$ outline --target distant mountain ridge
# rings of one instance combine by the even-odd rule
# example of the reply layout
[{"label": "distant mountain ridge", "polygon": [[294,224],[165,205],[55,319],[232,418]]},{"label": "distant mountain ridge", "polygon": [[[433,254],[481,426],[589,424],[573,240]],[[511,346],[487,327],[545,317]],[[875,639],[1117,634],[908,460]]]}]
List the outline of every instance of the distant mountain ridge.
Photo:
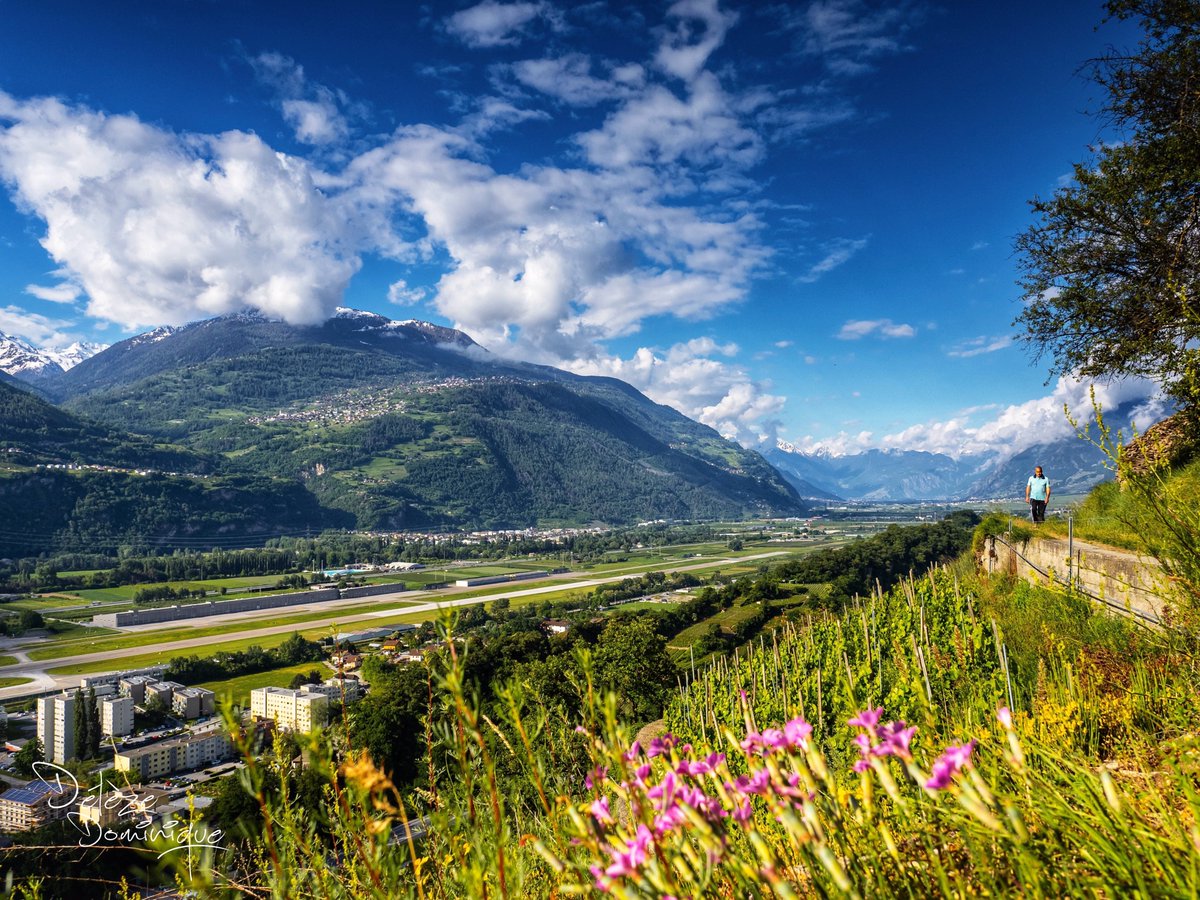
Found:
[{"label": "distant mountain ridge", "polygon": [[53,379],[104,349],[106,345],[77,341],[64,348],[38,348],[24,340],[0,332],[0,371],[15,378],[33,384],[38,384]]},{"label": "distant mountain ridge", "polygon": [[[144,521],[166,522],[194,547],[206,529],[190,521],[227,521],[220,539],[231,542],[252,523],[259,533],[269,532],[273,515],[281,528],[353,527],[380,530],[631,522],[658,519],[725,519],[753,515],[798,515],[807,508],[796,492],[765,460],[669,407],[654,403],[627,383],[497,358],[459,331],[417,321],[396,322],[377,314],[344,309],[320,326],[293,326],[253,313],[239,313],[131,337],[37,384],[40,393],[57,401],[45,431],[28,433],[17,465],[0,466],[0,496],[29,498],[36,478],[20,461],[51,459],[55,453],[83,467],[76,482],[57,484],[43,517],[48,535],[95,534],[72,510],[95,508],[125,544],[134,542],[135,505],[121,501],[122,491],[136,491],[133,482],[95,475],[82,434],[91,428],[98,446],[126,446],[143,457],[176,455],[191,462],[175,467]],[[105,499],[97,505],[86,491],[90,478]],[[291,497],[285,505],[271,500],[272,494]],[[175,500],[189,506],[171,513]]]},{"label": "distant mountain ridge", "polygon": [[[1012,453],[969,453],[955,458],[946,454],[894,449],[875,449],[853,454],[835,455],[821,451],[807,453],[783,441],[763,454],[805,498],[865,501],[973,501],[1022,498],[1026,482],[1035,465],[1042,465],[1057,494],[1082,493],[1113,477],[1102,451],[1075,435],[1039,443]],[[1106,423],[1130,433],[1128,424],[1141,402],[1132,402],[1105,412]]]}]

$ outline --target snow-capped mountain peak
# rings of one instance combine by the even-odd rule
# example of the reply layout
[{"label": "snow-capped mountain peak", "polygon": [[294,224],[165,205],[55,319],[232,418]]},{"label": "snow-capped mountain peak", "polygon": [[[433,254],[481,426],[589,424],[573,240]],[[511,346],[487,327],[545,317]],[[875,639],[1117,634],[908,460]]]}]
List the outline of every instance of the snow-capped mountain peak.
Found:
[{"label": "snow-capped mountain peak", "polygon": [[16,378],[29,382],[36,382],[55,377],[104,349],[106,345],[78,341],[66,347],[56,348],[39,348],[20,338],[0,333],[0,370]]},{"label": "snow-capped mountain peak", "polygon": [[76,341],[68,346],[61,348],[43,348],[41,354],[56,363],[65,371],[70,369],[81,362],[95,355],[108,347],[110,345],[81,341]]}]

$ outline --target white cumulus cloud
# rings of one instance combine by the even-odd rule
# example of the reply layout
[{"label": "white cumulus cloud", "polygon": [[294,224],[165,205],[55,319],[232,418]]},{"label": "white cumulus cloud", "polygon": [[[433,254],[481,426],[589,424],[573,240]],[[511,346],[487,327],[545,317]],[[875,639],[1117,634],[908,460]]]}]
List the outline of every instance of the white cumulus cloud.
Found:
[{"label": "white cumulus cloud", "polygon": [[985,422],[972,425],[970,411],[947,420],[925,422],[883,437],[877,444],[882,447],[944,453],[953,456],[976,453],[995,453],[1006,459],[1033,446],[1072,436],[1075,432],[1064,412],[1065,407],[1079,420],[1085,422],[1092,418],[1091,389],[1102,409],[1109,412],[1131,403],[1134,410],[1132,419],[1140,430],[1162,418],[1167,408],[1167,401],[1158,386],[1146,379],[1136,378],[1098,384],[1063,375],[1049,395],[1006,407]]},{"label": "white cumulus cloud", "polygon": [[47,286],[32,284],[26,286],[25,293],[47,302],[66,304],[72,303],[79,298],[82,292],[78,286],[68,283],[64,283],[52,286]]},{"label": "white cumulus cloud", "polygon": [[0,308],[0,332],[24,338],[37,346],[61,346],[78,339],[65,333],[64,329],[70,328],[74,323],[68,320],[55,319],[27,311],[12,305]]},{"label": "white cumulus cloud", "polygon": [[11,188],[18,206],[47,223],[41,245],[88,297],[87,314],[127,325],[175,324],[249,306],[292,322],[318,323],[332,311],[359,263],[353,251],[340,240],[347,230],[346,217],[317,187],[317,174],[302,160],[274,151],[253,133],[229,132],[217,135],[175,134],[126,115],[107,115],[46,98],[23,101],[0,92],[0,176]]},{"label": "white cumulus cloud", "polygon": [[850,320],[843,324],[837,335],[838,339],[845,340],[857,340],[870,336],[878,336],[884,338],[909,338],[915,336],[916,330],[912,325],[894,322],[889,318],[871,320]]},{"label": "white cumulus cloud", "polygon": [[777,419],[786,399],[770,393],[767,387],[751,379],[745,371],[729,360],[739,352],[736,344],[721,344],[707,337],[677,344],[664,351],[642,347],[630,359],[598,354],[592,358],[573,362],[568,367],[579,374],[602,375],[619,378],[633,385],[657,402],[668,405],[713,428],[726,437],[750,446],[774,441],[778,424]]},{"label": "white cumulus cloud", "polygon": [[469,47],[476,48],[486,48],[516,44],[524,35],[526,29],[533,21],[549,12],[550,8],[547,3],[535,2],[501,3],[494,0],[485,0],[478,4],[455,13],[446,20],[446,30]]}]

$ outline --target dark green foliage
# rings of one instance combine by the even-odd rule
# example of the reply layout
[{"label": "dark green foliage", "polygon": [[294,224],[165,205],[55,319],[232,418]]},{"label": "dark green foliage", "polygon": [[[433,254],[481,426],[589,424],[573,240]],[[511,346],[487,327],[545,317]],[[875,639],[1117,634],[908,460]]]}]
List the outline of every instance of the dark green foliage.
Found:
[{"label": "dark green foliage", "polygon": [[951,561],[970,547],[975,526],[981,520],[971,511],[956,511],[937,524],[902,527],[894,524],[878,535],[838,548],[822,551],[780,564],[774,570],[775,576],[784,581],[832,584],[832,597],[845,599],[856,595],[868,595],[875,590],[877,582],[886,590],[911,573],[922,573],[933,565]]},{"label": "dark green foliage", "polygon": [[373,672],[370,693],[350,708],[349,715],[349,734],[352,745],[367,750],[378,765],[385,769],[397,783],[412,783],[419,774],[419,763],[425,749],[426,728],[425,722],[428,705],[429,687],[427,670],[421,666],[390,667],[386,673]]},{"label": "dark green foliage", "polygon": [[1185,404],[1194,404],[1200,385],[1196,342],[1200,335],[1200,220],[1200,54],[1200,6],[1186,0],[1108,0],[1109,16],[1140,22],[1145,36],[1135,52],[1113,52],[1095,63],[1092,78],[1107,94],[1102,113],[1117,127],[1116,137],[1095,151],[1094,158],[1074,166],[1074,184],[1031,202],[1038,221],[1015,241],[1022,260],[1026,309],[1017,320],[1035,353],[1052,355],[1055,372],[1107,377],[1146,375],[1162,382]]},{"label": "dark green foliage", "polygon": [[156,445],[146,438],[105,428],[77,417],[50,404],[20,387],[0,381],[0,450],[20,452],[6,454],[11,462],[26,466],[38,463],[59,463],[105,465],[128,468],[142,468],[201,473],[211,471],[214,461],[210,458],[175,447]]},{"label": "dark green foliage", "polygon": [[168,665],[167,677],[185,684],[191,684],[233,677],[295,665],[300,663],[320,661],[325,656],[320,644],[306,639],[294,632],[285,642],[272,649],[264,649],[256,645],[241,651],[224,652],[203,658],[195,656],[173,658]]},{"label": "dark green foliage", "polygon": [[34,774],[33,764],[44,760],[44,753],[40,739],[33,737],[13,756],[13,764],[19,773],[26,778],[32,778]]},{"label": "dark green foliage", "polygon": [[94,758],[98,753],[101,738],[99,713],[93,688],[89,688],[87,692],[76,690],[74,697],[74,739],[75,757],[82,760]]},{"label": "dark green foliage", "polygon": [[[300,532],[351,524],[346,514],[322,509],[312,495],[296,482],[249,476],[196,479],[158,475],[142,476],[97,471],[77,473],[44,471],[0,476],[0,522],[11,523],[0,527],[0,555],[20,556],[50,550],[144,549],[255,543],[284,531]],[[19,530],[12,527],[14,522],[23,523]]]}]

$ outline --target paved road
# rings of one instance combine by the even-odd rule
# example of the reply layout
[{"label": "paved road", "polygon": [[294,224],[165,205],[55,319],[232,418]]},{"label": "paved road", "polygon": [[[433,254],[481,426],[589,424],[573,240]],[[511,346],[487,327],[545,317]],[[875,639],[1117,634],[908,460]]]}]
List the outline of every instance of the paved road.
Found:
[{"label": "paved road", "polygon": [[[369,624],[380,619],[435,612],[447,608],[479,604],[503,598],[515,599],[574,589],[584,589],[637,576],[626,574],[597,578],[581,573],[559,575],[553,584],[459,599],[445,599],[477,588],[448,588],[437,592],[408,591],[371,597],[370,601],[385,604],[411,600],[408,606],[340,616],[334,614],[311,622],[255,627],[253,622],[280,615],[280,610],[262,611],[252,618],[245,613],[176,622],[160,643],[89,653],[36,662],[26,660],[0,668],[0,678],[18,676],[35,678],[33,683],[0,688],[0,701],[78,685],[80,675],[50,675],[46,669],[112,660],[113,666],[108,671],[121,671],[121,659],[159,653],[163,662],[186,650],[210,646],[220,642],[265,637],[296,631]],[[689,565],[672,567],[663,571],[683,572],[760,560],[789,554],[782,550],[746,556],[703,560]],[[188,638],[180,634],[190,628],[208,627],[229,620],[246,621],[247,628],[223,635]],[[362,606],[363,597],[345,601],[331,601],[311,608],[327,610],[332,603],[351,603]],[[306,607],[288,607],[285,614],[301,613]],[[437,599],[419,602],[429,596]]]}]

